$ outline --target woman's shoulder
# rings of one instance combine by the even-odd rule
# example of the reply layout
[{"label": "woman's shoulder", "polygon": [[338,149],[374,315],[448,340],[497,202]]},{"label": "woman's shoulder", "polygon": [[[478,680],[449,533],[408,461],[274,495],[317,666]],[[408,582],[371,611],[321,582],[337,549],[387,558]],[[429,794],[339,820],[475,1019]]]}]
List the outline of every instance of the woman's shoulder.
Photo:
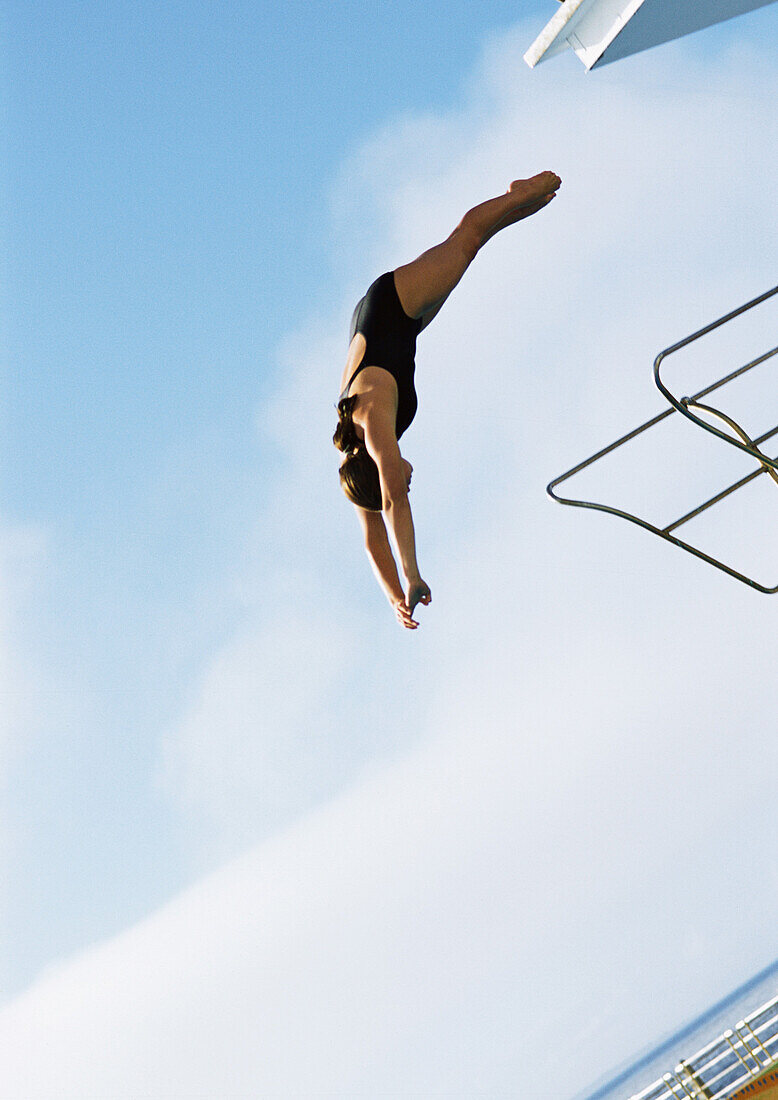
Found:
[{"label": "woman's shoulder", "polygon": [[383,417],[393,418],[396,414],[397,400],[397,387],[393,376],[383,368],[369,366],[362,369],[349,390],[349,396],[355,396],[359,398],[354,407],[354,420],[360,423],[368,418]]}]

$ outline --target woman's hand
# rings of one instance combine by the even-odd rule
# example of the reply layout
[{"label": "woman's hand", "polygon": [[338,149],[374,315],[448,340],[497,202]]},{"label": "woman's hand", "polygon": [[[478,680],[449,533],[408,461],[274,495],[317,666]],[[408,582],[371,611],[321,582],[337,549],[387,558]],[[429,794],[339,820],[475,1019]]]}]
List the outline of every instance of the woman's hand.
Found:
[{"label": "woman's hand", "polygon": [[417,629],[419,623],[413,619],[405,600],[404,597],[398,597],[391,600],[392,605],[399,624],[409,629]]},{"label": "woman's hand", "polygon": [[418,604],[428,605],[431,601],[431,593],[429,587],[419,576],[406,582],[405,603],[411,615]]},{"label": "woman's hand", "polygon": [[390,601],[393,607],[398,622],[403,626],[409,629],[416,629],[419,624],[413,617],[413,610],[418,603],[428,605],[431,601],[431,594],[428,586],[420,578],[412,582],[407,582],[407,592],[405,596],[393,596]]}]

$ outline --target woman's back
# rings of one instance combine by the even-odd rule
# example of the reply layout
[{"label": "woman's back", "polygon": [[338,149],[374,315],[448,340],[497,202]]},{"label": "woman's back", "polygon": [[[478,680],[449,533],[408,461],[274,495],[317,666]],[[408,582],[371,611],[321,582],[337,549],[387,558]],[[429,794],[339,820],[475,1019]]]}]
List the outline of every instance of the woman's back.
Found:
[{"label": "woman's back", "polygon": [[[389,374],[394,381],[396,390],[396,432],[398,440],[415,417],[418,404],[414,383],[416,340],[422,324],[420,320],[409,317],[404,311],[397,294],[393,272],[387,272],[375,281],[358,304],[352,318],[349,354],[343,377],[340,398],[371,389],[379,401],[384,400],[383,394],[389,392],[375,367]],[[362,377],[368,371],[370,376]]]}]

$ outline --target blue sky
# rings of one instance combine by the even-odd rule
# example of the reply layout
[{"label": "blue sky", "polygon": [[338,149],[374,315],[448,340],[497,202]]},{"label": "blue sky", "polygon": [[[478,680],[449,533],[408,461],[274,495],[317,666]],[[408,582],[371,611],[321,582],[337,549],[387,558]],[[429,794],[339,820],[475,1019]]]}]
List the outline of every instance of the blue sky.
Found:
[{"label": "blue sky", "polygon": [[[466,11],[400,9],[366,17],[362,5],[198,5],[196,10],[56,3],[42,6],[9,5],[6,20],[11,165],[8,187],[13,375],[7,393],[8,454],[13,456],[5,506],[11,517],[48,529],[57,544],[25,615],[27,637],[82,707],[88,700],[95,709],[87,722],[66,723],[44,754],[22,758],[10,794],[22,827],[22,859],[38,865],[61,902],[55,929],[34,886],[9,899],[10,920],[37,932],[13,953],[12,986],[56,946],[70,947],[124,921],[113,901],[117,888],[135,916],[183,880],[174,824],[146,780],[154,761],[156,724],[172,713],[206,646],[232,625],[233,610],[199,602],[218,562],[229,561],[246,519],[257,511],[284,457],[260,442],[246,407],[259,404],[277,384],[276,347],[316,306],[331,299],[329,184],[345,154],[382,120],[416,104],[444,104],[454,96],[483,36]],[[483,28],[503,25],[514,17],[508,4],[483,7]],[[59,805],[67,788],[79,806],[42,823],[40,802]],[[117,872],[116,853],[130,838],[141,862]]]},{"label": "blue sky", "polygon": [[[721,995],[777,955],[771,919],[778,883],[770,874],[747,941],[733,931],[741,888],[764,863],[734,859],[758,826],[770,836],[775,767],[772,604],[638,533],[547,505],[545,481],[656,410],[649,365],[658,349],[773,284],[776,227],[770,175],[774,133],[776,6],[592,74],[568,55],[530,73],[520,58],[553,5],[432,5],[195,5],[195,11],[146,5],[8,4],[4,21],[8,170],[5,182],[9,364],[4,382],[3,675],[10,706],[0,744],[4,1028],[23,1052],[44,1007],[88,985],[107,1020],[123,1021],[137,997],[164,1019],[171,1004],[228,1003],[237,960],[213,946],[227,935],[271,982],[240,991],[246,1018],[296,1016],[307,979],[326,1004],[344,946],[333,927],[345,906],[358,961],[334,1016],[357,1030],[364,974],[381,976],[361,1041],[377,1053],[362,1077],[346,1046],[316,1047],[317,1080],[359,1092],[414,1080],[445,1092],[444,1051],[461,1028],[456,998],[480,988],[482,1026],[470,1032],[463,1082],[495,1039],[556,1026],[552,992],[579,966],[580,999],[595,1006],[580,1039],[590,1080]],[[436,598],[415,638],[399,632],[374,588],[349,511],[338,498],[329,431],[351,308],[373,277],[444,236],[469,205],[546,166],[565,183],[553,210],[491,243],[419,348],[420,415],[408,439],[423,567]],[[254,1089],[260,1074],[240,1027],[202,1048],[202,1080],[219,1082],[229,1061]],[[612,469],[620,492],[659,485],[666,506],[684,436],[671,440],[668,478]],[[171,1095],[193,1096],[174,1035],[154,1062]],[[767,487],[765,501],[730,514],[732,532],[760,517],[753,544],[769,548],[775,533]],[[165,985],[115,996],[116,976],[167,967]],[[698,776],[717,812],[689,819],[682,774]],[[532,1073],[517,1052],[508,1066],[495,1057],[487,1096]],[[718,450],[699,459],[689,491],[739,465]],[[332,958],[332,974],[314,961],[316,936],[289,916],[308,907]],[[694,888],[710,907],[690,919],[679,852],[692,854]],[[383,1025],[396,1036],[397,1079],[377,1077]],[[58,1037],[73,1056],[73,1095],[83,1095],[84,1035]],[[444,959],[471,942],[477,955],[448,989]],[[189,929],[216,978],[189,966],[177,943]],[[425,971],[424,995],[410,974],[385,966],[389,946]],[[419,1050],[403,1044],[403,1007],[418,1002]],[[109,1047],[97,1081],[112,1080],[126,1053]],[[743,396],[745,416],[772,400],[766,389]],[[743,340],[766,343],[774,313]],[[723,888],[716,867],[728,858],[736,868]],[[254,927],[269,957],[252,955]],[[746,539],[722,550],[750,554]]]}]

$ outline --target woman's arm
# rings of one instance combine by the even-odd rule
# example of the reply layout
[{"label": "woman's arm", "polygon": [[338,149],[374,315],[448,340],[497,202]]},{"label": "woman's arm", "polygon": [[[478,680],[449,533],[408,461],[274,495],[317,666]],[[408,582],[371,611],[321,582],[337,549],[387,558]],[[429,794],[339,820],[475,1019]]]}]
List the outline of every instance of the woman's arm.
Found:
[{"label": "woman's arm", "polygon": [[376,578],[394,610],[399,622],[409,628],[415,628],[419,625],[412,617],[408,607],[392,553],[383,518],[380,513],[372,512],[356,507],[356,511],[362,527],[366,551]]},{"label": "woman's arm", "polygon": [[381,486],[383,513],[386,528],[392,535],[405,581],[405,606],[410,617],[417,603],[429,604],[431,600],[430,590],[420,575],[416,557],[415,534],[408,494],[408,468],[401,456],[394,428],[394,418],[386,409],[369,408],[364,420],[365,446],[377,465]]},{"label": "woman's arm", "polygon": [[383,515],[396,547],[403,575],[408,583],[419,580],[420,576],[416,556],[415,533],[408,495],[408,485],[406,469],[403,463],[391,418],[380,409],[366,416],[364,427],[366,448],[378,467],[381,486]]}]

